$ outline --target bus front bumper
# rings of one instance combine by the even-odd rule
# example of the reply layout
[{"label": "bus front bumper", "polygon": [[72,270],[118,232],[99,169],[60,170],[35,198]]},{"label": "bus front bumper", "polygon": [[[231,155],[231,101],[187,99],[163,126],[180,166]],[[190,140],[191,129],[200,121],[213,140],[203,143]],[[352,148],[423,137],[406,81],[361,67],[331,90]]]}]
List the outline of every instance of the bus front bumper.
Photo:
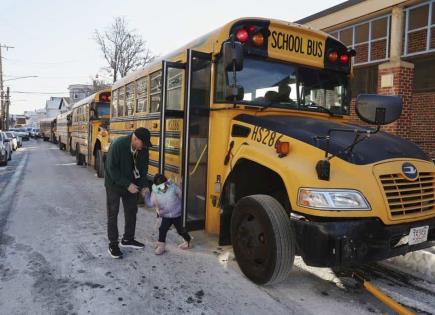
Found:
[{"label": "bus front bumper", "polygon": [[[430,247],[435,245],[435,217],[428,220],[387,226],[377,219],[364,219],[327,222],[316,222],[310,221],[292,220],[296,232],[297,246],[297,254],[302,256],[306,264],[311,266],[324,267],[342,266],[372,262],[406,254],[406,253]],[[423,226],[429,226],[428,236],[427,241],[413,245],[403,244],[404,237],[410,234],[410,228],[421,227]]]}]

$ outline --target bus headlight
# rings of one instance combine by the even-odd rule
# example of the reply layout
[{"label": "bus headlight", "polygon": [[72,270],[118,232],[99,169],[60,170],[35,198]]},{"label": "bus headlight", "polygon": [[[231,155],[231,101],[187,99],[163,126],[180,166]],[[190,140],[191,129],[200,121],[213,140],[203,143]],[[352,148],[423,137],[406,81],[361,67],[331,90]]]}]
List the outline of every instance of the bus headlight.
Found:
[{"label": "bus headlight", "polygon": [[330,210],[334,211],[341,210],[371,210],[371,208],[364,196],[359,192],[355,190],[345,189],[322,189],[300,188],[298,194],[298,206],[322,210]]}]

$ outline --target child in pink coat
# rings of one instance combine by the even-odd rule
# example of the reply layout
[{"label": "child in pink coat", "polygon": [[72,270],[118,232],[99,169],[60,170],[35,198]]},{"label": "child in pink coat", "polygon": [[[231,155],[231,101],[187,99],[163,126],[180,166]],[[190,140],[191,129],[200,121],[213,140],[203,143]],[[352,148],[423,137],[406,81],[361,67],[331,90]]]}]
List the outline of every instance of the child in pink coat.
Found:
[{"label": "child in pink coat", "polygon": [[184,238],[184,242],[178,246],[182,249],[191,249],[191,237],[187,231],[183,227],[181,212],[181,196],[182,196],[180,188],[169,180],[162,174],[156,174],[153,180],[152,192],[145,190],[144,195],[144,202],[147,207],[154,207],[162,220],[159,230],[159,239],[156,247],[155,254],[158,255],[164,253],[166,237],[168,231],[171,226],[174,225],[179,235]]}]

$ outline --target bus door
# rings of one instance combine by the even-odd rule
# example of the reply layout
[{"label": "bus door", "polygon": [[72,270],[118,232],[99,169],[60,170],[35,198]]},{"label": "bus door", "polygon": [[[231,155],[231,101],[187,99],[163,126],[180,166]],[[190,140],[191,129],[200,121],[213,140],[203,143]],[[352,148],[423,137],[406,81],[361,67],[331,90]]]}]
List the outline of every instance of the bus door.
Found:
[{"label": "bus door", "polygon": [[87,109],[88,114],[87,117],[86,121],[87,125],[87,150],[86,155],[87,153],[87,157],[86,161],[88,165],[95,165],[93,159],[92,134],[93,136],[93,120],[95,116],[95,112],[92,109],[94,108],[94,104],[90,103],[88,108]]},{"label": "bus door", "polygon": [[[183,195],[183,204],[182,208],[183,224],[189,230],[205,229],[205,222],[207,189],[208,145],[210,97],[211,55],[199,52],[187,50],[188,58],[186,64],[178,63],[174,64],[165,62],[163,69],[163,98],[162,123],[162,127],[171,129],[171,117],[175,116],[181,120],[179,124],[174,123],[180,132],[178,151],[180,165],[178,169],[180,177],[180,182]],[[175,113],[169,108],[172,97],[175,93],[170,90],[175,85],[171,83],[171,72],[176,72],[175,69],[184,73],[184,91],[180,89],[180,104],[184,104],[179,112]],[[170,134],[162,130],[161,142],[165,144],[161,150],[161,166],[167,173],[170,156],[167,150],[171,149]],[[184,92],[184,97],[181,96]]]},{"label": "bus door", "polygon": [[185,64],[172,62],[163,61],[162,70],[162,105],[160,121],[161,121],[160,131],[159,154],[159,172],[163,174],[169,179],[181,186],[182,184],[182,174],[181,170],[182,164],[182,137],[184,110],[184,100],[182,87],[185,70]]}]

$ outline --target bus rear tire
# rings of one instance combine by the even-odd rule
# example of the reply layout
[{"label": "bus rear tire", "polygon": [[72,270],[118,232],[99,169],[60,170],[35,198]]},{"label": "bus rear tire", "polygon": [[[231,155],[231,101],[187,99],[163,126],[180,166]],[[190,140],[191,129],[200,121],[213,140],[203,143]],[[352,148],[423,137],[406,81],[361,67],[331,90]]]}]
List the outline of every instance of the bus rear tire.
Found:
[{"label": "bus rear tire", "polygon": [[96,159],[96,165],[97,177],[102,178],[104,178],[104,163],[103,154],[101,150],[97,150]]},{"label": "bus rear tire", "polygon": [[240,268],[247,278],[258,284],[269,284],[281,282],[286,279],[293,265],[295,253],[295,234],[288,215],[280,203],[272,197],[267,195],[252,195],[240,199],[236,205],[232,215],[231,224],[231,238],[235,256]]},{"label": "bus rear tire", "polygon": [[76,164],[79,165],[83,165],[83,161],[80,153],[79,146],[77,143],[76,148],[75,154],[76,156]]},{"label": "bus rear tire", "polygon": [[70,137],[69,142],[69,151],[71,156],[74,156],[75,154],[75,153],[72,146],[72,141]]}]

